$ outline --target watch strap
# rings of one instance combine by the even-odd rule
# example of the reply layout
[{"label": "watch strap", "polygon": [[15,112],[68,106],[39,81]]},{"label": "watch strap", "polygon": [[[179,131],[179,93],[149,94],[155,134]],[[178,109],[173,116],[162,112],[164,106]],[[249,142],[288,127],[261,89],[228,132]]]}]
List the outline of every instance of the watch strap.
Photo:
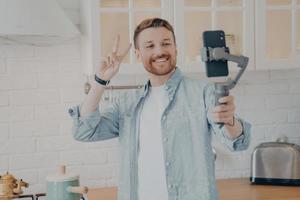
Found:
[{"label": "watch strap", "polygon": [[110,82],[110,80],[104,80],[100,78],[95,74],[95,81],[101,85],[107,86]]}]

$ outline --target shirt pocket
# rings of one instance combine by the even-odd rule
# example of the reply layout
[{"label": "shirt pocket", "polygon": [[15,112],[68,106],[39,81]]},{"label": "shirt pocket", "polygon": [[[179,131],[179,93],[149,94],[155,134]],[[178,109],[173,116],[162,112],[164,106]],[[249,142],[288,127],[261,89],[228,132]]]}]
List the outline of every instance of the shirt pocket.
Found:
[{"label": "shirt pocket", "polygon": [[178,108],[174,109],[171,109],[168,111],[166,116],[168,120],[169,121],[173,122],[186,121],[187,117],[186,119],[187,110],[184,108]]},{"label": "shirt pocket", "polygon": [[173,109],[169,111],[167,115],[162,117],[163,123],[165,122],[165,126],[167,127],[168,132],[177,133],[179,133],[187,130],[188,126],[188,118],[186,110],[182,109]]}]

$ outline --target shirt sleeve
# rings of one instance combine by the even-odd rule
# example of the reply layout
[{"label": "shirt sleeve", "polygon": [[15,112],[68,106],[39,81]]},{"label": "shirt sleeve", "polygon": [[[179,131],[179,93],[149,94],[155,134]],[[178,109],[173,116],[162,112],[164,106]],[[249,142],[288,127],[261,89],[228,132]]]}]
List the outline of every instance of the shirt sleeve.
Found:
[{"label": "shirt sleeve", "polygon": [[206,88],[205,87],[204,95],[206,107],[207,117],[210,129],[210,131],[216,135],[220,140],[223,144],[224,144],[232,151],[241,151],[247,149],[249,145],[250,141],[251,125],[247,122],[238,116],[236,114],[235,117],[239,122],[241,122],[243,129],[242,134],[237,138],[233,139],[229,137],[229,134],[224,126],[220,127],[220,125],[214,122],[211,115],[211,110],[215,107],[216,103],[215,92],[215,85],[213,84],[208,84]]},{"label": "shirt sleeve", "polygon": [[106,109],[100,112],[99,107],[93,112],[83,117],[80,116],[80,111],[81,105],[77,105],[69,109],[69,113],[73,120],[73,124],[72,133],[75,140],[87,142],[103,140],[110,139],[118,136],[119,124],[119,114],[118,110],[115,106]]}]

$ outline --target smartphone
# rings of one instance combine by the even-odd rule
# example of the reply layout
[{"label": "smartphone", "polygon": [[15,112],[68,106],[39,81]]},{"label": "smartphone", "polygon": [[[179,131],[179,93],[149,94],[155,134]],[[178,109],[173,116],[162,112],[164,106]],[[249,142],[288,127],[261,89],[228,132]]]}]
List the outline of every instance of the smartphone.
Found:
[{"label": "smartphone", "polygon": [[[208,48],[209,47],[213,48],[218,47],[226,47],[225,36],[225,35],[224,31],[220,30],[216,30],[212,31],[204,31],[202,36],[203,40],[203,45]],[[207,77],[215,77],[228,76],[228,65],[227,61],[219,60],[217,61],[207,61],[205,62],[206,72]]]}]

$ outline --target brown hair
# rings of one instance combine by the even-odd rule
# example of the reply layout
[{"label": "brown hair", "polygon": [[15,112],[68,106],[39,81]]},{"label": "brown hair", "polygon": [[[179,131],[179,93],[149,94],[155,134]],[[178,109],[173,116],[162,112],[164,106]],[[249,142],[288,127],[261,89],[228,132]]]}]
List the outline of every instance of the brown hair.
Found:
[{"label": "brown hair", "polygon": [[148,28],[152,28],[153,27],[157,28],[160,27],[164,27],[170,31],[172,32],[173,38],[176,45],[176,43],[175,36],[173,27],[172,26],[169,22],[163,19],[159,18],[150,18],[142,21],[136,28],[134,32],[134,46],[137,50],[138,48],[137,40],[139,33]]}]

